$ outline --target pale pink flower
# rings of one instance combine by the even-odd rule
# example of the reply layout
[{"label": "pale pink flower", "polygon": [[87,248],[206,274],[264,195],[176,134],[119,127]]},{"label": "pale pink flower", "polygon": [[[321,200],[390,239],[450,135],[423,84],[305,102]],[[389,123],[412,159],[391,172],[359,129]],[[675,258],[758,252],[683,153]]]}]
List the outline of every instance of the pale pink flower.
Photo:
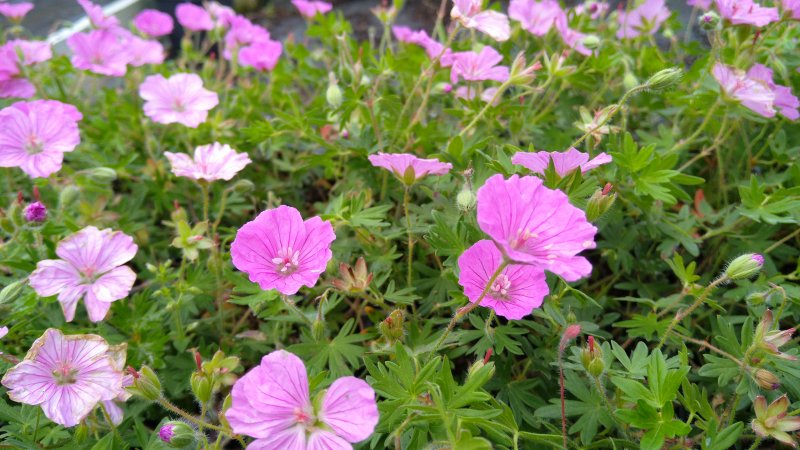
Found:
[{"label": "pale pink flower", "polygon": [[293,0],[291,2],[298,10],[302,16],[309,19],[314,17],[318,14],[324,14],[332,10],[332,4],[324,1]]},{"label": "pale pink flower", "polygon": [[160,64],[164,62],[166,56],[165,51],[161,43],[155,40],[149,40],[140,38],[132,35],[127,41],[127,48],[129,59],[128,64],[132,66],[137,67],[149,64]]},{"label": "pale pink flower", "polygon": [[29,2],[11,3],[0,2],[0,14],[12,21],[17,22],[21,21],[24,17],[29,12],[34,8],[33,4]]},{"label": "pale pink flower", "polygon": [[238,153],[228,145],[216,143],[196,147],[193,159],[184,153],[164,152],[172,167],[172,172],[177,176],[186,177],[191,179],[212,181],[217,180],[230,180],[248,164],[252,162],[246,153]]},{"label": "pale pink flower", "polygon": [[460,22],[465,28],[472,29],[476,29],[488,35],[493,39],[497,41],[505,41],[509,39],[510,35],[510,27],[507,15],[491,10],[482,10],[482,6],[483,0],[453,0],[454,5],[451,11],[451,18]]},{"label": "pale pink flower", "polygon": [[694,7],[705,10],[709,9],[713,1],[714,0],[687,0],[687,4]]},{"label": "pale pink flower", "polygon": [[56,254],[60,259],[45,260],[37,262],[37,269],[29,276],[30,285],[42,297],[57,295],[67,322],[71,322],[74,318],[78,301],[83,298],[90,321],[97,322],[103,320],[113,302],[127,297],[136,279],[136,274],[125,264],[135,256],[138,248],[131,237],[121,232],[89,226],[63,239],[56,248]]},{"label": "pale pink flower", "polygon": [[784,13],[788,13],[791,18],[795,20],[800,20],[800,0],[782,0],[782,4],[784,11]]},{"label": "pale pink flower", "polygon": [[178,22],[186,29],[192,31],[209,31],[214,29],[215,23],[210,13],[205,9],[190,3],[182,3],[177,5],[175,13]]},{"label": "pale pink flower", "polygon": [[586,14],[590,16],[594,20],[596,20],[603,16],[609,9],[609,5],[607,2],[603,2],[588,0],[582,4],[575,7],[575,13],[579,15]]},{"label": "pale pink flower", "polygon": [[713,76],[720,84],[724,93],[729,97],[740,102],[744,106],[762,116],[771,118],[775,116],[775,94],[766,84],[759,80],[755,80],[747,76],[745,72],[725,65],[717,61],[712,71]]},{"label": "pale pink flower", "polygon": [[80,142],[80,136],[77,122],[82,119],[82,115],[74,106],[51,100],[36,100],[29,102],[18,102],[0,110],[0,167],[18,167],[33,178],[47,177],[61,168],[64,153],[73,151]]},{"label": "pale pink flower", "polygon": [[110,16],[106,16],[102,6],[93,3],[89,0],[76,0],[84,10],[87,16],[94,27],[98,29],[109,29],[117,27],[120,25],[119,21],[116,17]]},{"label": "pale pink flower", "polygon": [[281,42],[272,40],[255,43],[243,48],[239,52],[239,63],[244,66],[252,67],[257,70],[262,71],[270,71],[274,69],[282,53],[283,48]]},{"label": "pale pink flower", "polygon": [[166,79],[160,74],[148,76],[140,86],[139,91],[141,97],[145,100],[144,113],[154,121],[163,124],[180,123],[191,128],[195,128],[207,119],[208,111],[216,106],[219,102],[217,94],[204,88],[202,79],[196,74],[178,73]]},{"label": "pale pink flower", "polygon": [[[480,94],[480,98],[483,102],[487,103],[493,101],[492,105],[498,105],[501,99],[499,97],[495,99],[495,96],[498,90],[497,86],[483,90]],[[475,98],[477,94],[477,89],[466,86],[461,86],[456,89],[455,94],[456,98],[462,98],[466,100],[471,100]]]},{"label": "pale pink flower", "polygon": [[[497,315],[512,320],[518,320],[531,313],[533,309],[540,307],[543,299],[549,292],[544,270],[538,266],[513,264],[505,267],[492,284],[480,304],[485,307],[493,309]],[[472,303],[476,302],[486,288],[489,281],[502,262],[503,256],[491,240],[480,240],[464,252],[458,259],[458,264],[460,272],[458,283],[464,287],[464,293]]]},{"label": "pale pink flower", "polygon": [[422,159],[408,153],[392,154],[380,152],[367,157],[373,166],[383,168],[392,172],[402,181],[407,184],[411,184],[416,181],[428,175],[443,175],[449,172],[452,168],[452,164],[442,162],[437,159]]},{"label": "pale pink flower", "polygon": [[7,326],[2,326],[4,327],[0,327],[0,339],[1,339],[7,335],[9,330]]},{"label": "pale pink flower", "polygon": [[511,0],[509,7],[509,17],[514,20],[518,21],[525,30],[537,36],[542,36],[548,33],[554,25],[557,18],[564,13],[561,8],[558,1],[554,0]]},{"label": "pale pink flower", "polygon": [[0,98],[16,97],[21,98],[29,98],[35,95],[35,86],[22,76],[21,66],[28,66],[48,60],[52,57],[52,51],[48,43],[39,41],[11,40],[0,47]]},{"label": "pale pink flower", "polygon": [[583,41],[586,37],[586,34],[580,32],[569,28],[568,20],[566,12],[562,11],[557,17],[555,22],[556,28],[565,44],[579,53],[586,56],[590,55],[592,52],[583,45]]},{"label": "pale pink flower", "polygon": [[7,47],[22,54],[22,60],[16,59],[23,65],[27,66],[47,61],[52,58],[52,49],[50,44],[45,41],[32,41],[16,39],[7,42],[3,47]]},{"label": "pale pink flower", "polygon": [[797,97],[792,94],[791,88],[784,86],[775,84],[773,80],[773,71],[764,65],[756,64],[747,72],[747,77],[754,80],[759,81],[766,85],[773,93],[775,98],[774,102],[774,106],[780,114],[790,120],[797,120],[800,116],[798,109],[800,106],[800,102]]},{"label": "pale pink flower", "polygon": [[225,48],[223,55],[226,59],[230,60],[235,50],[253,43],[270,41],[270,33],[264,28],[253,23],[245,17],[237,15],[231,19],[229,31],[225,34]]},{"label": "pale pink flower", "polygon": [[122,423],[124,417],[124,413],[118,403],[124,403],[133,395],[124,388],[132,386],[134,380],[132,375],[124,373],[125,364],[127,355],[127,344],[123,344],[117,345],[109,345],[108,355],[112,362],[112,367],[117,371],[124,374],[122,380],[121,386],[116,396],[112,399],[102,401],[103,407],[114,425],[118,425]]},{"label": "pale pink flower", "polygon": [[512,158],[512,163],[524,166],[529,170],[535,173],[544,174],[552,159],[556,173],[562,177],[570,173],[579,168],[584,173],[601,165],[612,162],[611,156],[605,153],[601,153],[590,160],[590,155],[586,153],[581,152],[574,148],[568,150],[563,152],[550,152],[546,151],[532,152],[517,152]]},{"label": "pale pink flower", "polygon": [[210,15],[215,25],[215,27],[224,28],[228,27],[233,19],[236,15],[236,12],[231,7],[225,6],[216,1],[209,1],[206,5],[206,9]]},{"label": "pale pink flower", "polygon": [[133,21],[134,26],[141,32],[146,35],[152,37],[158,37],[168,35],[173,31],[174,25],[173,19],[170,15],[160,11],[152,9],[145,9],[136,16]]},{"label": "pale pink flower", "polygon": [[480,228],[493,239],[500,248],[513,262],[533,265],[557,274],[567,281],[575,281],[591,274],[592,266],[588,260],[576,254],[595,247],[594,237],[597,229],[587,221],[584,212],[570,204],[567,195],[561,191],[546,188],[540,178],[532,176],[521,177],[514,175],[506,180],[500,174],[490,177],[477,193],[477,218]]},{"label": "pale pink flower", "polygon": [[665,4],[665,0],[646,0],[644,3],[629,12],[620,12],[618,20],[621,28],[617,31],[617,38],[634,38],[642,35],[653,34],[658,30],[662,23],[668,19],[670,15],[670,11]]},{"label": "pale pink flower", "polygon": [[83,33],[76,33],[67,38],[67,44],[73,52],[71,62],[76,68],[93,72],[98,74],[110,76],[124,76],[127,70],[127,65],[130,60],[130,55],[126,46],[126,41],[121,34],[116,33],[115,30],[107,30],[99,29]]},{"label": "pale pink flower", "polygon": [[422,46],[429,58],[434,59],[438,57],[440,58],[439,62],[442,67],[449,67],[452,63],[452,52],[449,48],[445,49],[444,45],[432,38],[423,30],[414,31],[407,27],[401,26],[394,26],[392,29],[394,35],[398,41]]},{"label": "pale pink flower", "polygon": [[477,81],[492,80],[502,82],[506,81],[509,76],[509,67],[498,65],[502,60],[503,56],[490,46],[486,46],[481,49],[480,53],[470,51],[453,53],[452,57],[451,78],[451,83],[457,83],[459,78],[470,81]]},{"label": "pale pink flower", "polygon": [[111,347],[102,337],[95,335],[63,335],[61,331],[51,328],[35,341],[23,361],[7,371],[1,382],[7,388],[9,398],[17,402],[41,407],[46,417],[56,423],[66,427],[71,427],[76,425],[89,415],[99,402],[115,398],[122,388],[123,374],[115,368],[109,352]]},{"label": "pale pink flower", "polygon": [[238,269],[248,274],[250,281],[257,283],[264,290],[275,289],[286,295],[293,295],[303,286],[314,287],[332,256],[330,245],[336,237],[330,222],[324,221],[316,216],[304,221],[297,209],[283,205],[262,212],[252,221],[245,224],[239,229],[231,246],[231,257],[233,265]]},{"label": "pale pink flower", "polygon": [[746,24],[758,27],[762,27],[768,24],[779,20],[778,8],[772,7],[763,7],[752,0],[714,0],[720,14],[723,18],[727,19],[733,24]]},{"label": "pale pink flower", "polygon": [[19,77],[15,77],[4,81],[0,81],[0,98],[18,98],[27,99],[34,96],[36,92],[35,86],[31,82],[24,78]]},{"label": "pale pink flower", "polygon": [[319,402],[313,401],[309,391],[308,375],[303,361],[293,354],[282,350],[276,350],[262,358],[260,365],[250,370],[235,383],[232,392],[232,406],[224,414],[235,433],[257,438],[247,449],[322,450],[344,450],[353,449],[351,444],[365,440],[372,434],[379,418],[374,390],[363,380],[350,376],[338,378],[326,390]]}]

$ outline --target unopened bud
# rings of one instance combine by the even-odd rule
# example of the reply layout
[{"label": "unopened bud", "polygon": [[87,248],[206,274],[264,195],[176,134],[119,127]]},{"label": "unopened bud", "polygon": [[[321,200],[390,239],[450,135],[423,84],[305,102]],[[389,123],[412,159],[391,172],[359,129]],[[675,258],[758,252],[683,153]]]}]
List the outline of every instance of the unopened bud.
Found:
[{"label": "unopened bud", "polygon": [[341,89],[338,85],[335,77],[333,73],[329,73],[329,84],[326,93],[326,100],[329,105],[330,106],[335,109],[340,107],[343,102],[343,94]]},{"label": "unopened bud", "polygon": [[3,288],[0,292],[0,305],[12,302],[19,297],[23,290],[27,280],[20,280],[9,284]]},{"label": "unopened bud", "polygon": [[779,388],[781,384],[779,378],[771,372],[765,369],[758,369],[753,372],[753,377],[757,384],[762,388],[768,390],[775,390]]},{"label": "unopened bud", "polygon": [[700,16],[698,20],[700,28],[706,31],[712,31],[718,28],[721,21],[719,15],[713,11],[709,11]]},{"label": "unopened bud", "polygon": [[233,185],[233,190],[238,193],[247,193],[253,191],[255,187],[254,183],[249,180],[244,179],[240,179]]},{"label": "unopened bud", "polygon": [[594,50],[600,47],[601,42],[600,38],[596,35],[591,34],[584,37],[582,42],[583,46],[590,50]]},{"label": "unopened bud", "polygon": [[196,440],[196,434],[194,429],[186,423],[179,421],[169,421],[160,428],[158,433],[161,440],[172,448],[182,448],[192,445]]},{"label": "unopened bud", "polygon": [[142,366],[140,370],[138,371],[139,377],[134,379],[133,384],[129,389],[135,394],[139,395],[148,400],[153,401],[157,400],[162,396],[161,384],[157,376],[153,370],[147,366]]},{"label": "unopened bud", "polygon": [[75,186],[71,185],[64,187],[59,195],[59,204],[60,208],[65,209],[69,207],[73,203],[77,200],[80,194],[80,190]]},{"label": "unopened bud", "polygon": [[516,57],[512,64],[510,71],[510,83],[517,85],[526,85],[531,83],[535,77],[535,71],[539,70],[542,66],[541,63],[537,62],[527,67],[526,59],[521,51]]},{"label": "unopened bud", "polygon": [[603,373],[605,366],[603,359],[603,355],[602,348],[598,345],[596,345],[595,340],[593,336],[589,336],[586,345],[581,352],[581,362],[585,369],[594,377],[598,377]]},{"label": "unopened bud", "polygon": [[632,72],[626,71],[623,78],[623,84],[624,88],[628,91],[638,86],[639,82],[637,78]]},{"label": "unopened bud", "polygon": [[26,221],[31,222],[40,223],[45,221],[47,217],[47,209],[43,203],[37,201],[28,205],[24,210],[24,216]]},{"label": "unopened bud", "polygon": [[466,187],[457,194],[456,203],[458,207],[461,211],[466,212],[471,211],[475,206],[477,202],[477,196],[472,190]]},{"label": "unopened bud", "polygon": [[91,180],[96,181],[102,183],[109,183],[117,179],[117,174],[115,170],[107,167],[97,167],[87,171],[86,174]]},{"label": "unopened bud", "polygon": [[453,88],[451,83],[441,82],[436,84],[433,88],[433,92],[437,94],[447,94],[451,92]]},{"label": "unopened bud", "polygon": [[616,193],[608,193],[604,187],[604,189],[596,191],[590,198],[587,204],[586,211],[586,216],[588,221],[591,222],[595,221],[611,209],[616,199]]},{"label": "unopened bud", "polygon": [[750,278],[758,274],[764,263],[764,258],[761,254],[748,253],[740,256],[731,261],[725,270],[725,274],[728,278],[733,280],[746,279]]},{"label": "unopened bud", "polygon": [[651,90],[663,90],[671,87],[677,84],[681,79],[683,75],[682,69],[676,67],[664,69],[651,76],[646,83],[647,88]]},{"label": "unopened bud", "polygon": [[312,325],[312,334],[315,340],[318,342],[321,340],[324,335],[325,327],[325,323],[320,320],[315,320]]},{"label": "unopened bud", "polygon": [[203,373],[195,372],[191,375],[190,383],[192,391],[197,399],[201,404],[205,404],[210,400],[212,392],[212,387],[211,382],[207,376]]},{"label": "unopened bud", "polygon": [[403,339],[405,332],[404,325],[405,315],[404,311],[400,309],[393,310],[386,319],[379,324],[379,330],[386,340],[391,343],[394,343]]}]

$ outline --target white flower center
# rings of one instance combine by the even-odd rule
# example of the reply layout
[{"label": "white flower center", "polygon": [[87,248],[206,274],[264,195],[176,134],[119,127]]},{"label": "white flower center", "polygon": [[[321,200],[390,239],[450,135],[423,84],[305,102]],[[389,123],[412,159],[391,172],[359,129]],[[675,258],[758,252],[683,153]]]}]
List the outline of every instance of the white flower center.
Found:
[{"label": "white flower center", "polygon": [[72,367],[70,363],[66,362],[62,362],[52,371],[52,375],[57,385],[61,386],[64,385],[73,384],[77,382],[76,376],[78,371]]},{"label": "white flower center", "polygon": [[35,155],[44,152],[44,143],[39,137],[32,133],[28,138],[25,144],[25,148],[26,152],[30,155]]},{"label": "white flower center", "polygon": [[276,256],[271,260],[276,266],[276,270],[283,275],[287,276],[293,273],[298,269],[299,263],[299,251],[293,251],[291,247],[287,247],[280,250]]},{"label": "white flower center", "polygon": [[502,299],[504,300],[509,298],[509,291],[511,287],[511,283],[508,277],[504,274],[500,274],[495,280],[491,286],[489,294],[496,299]]},{"label": "white flower center", "polygon": [[528,240],[532,238],[538,238],[538,233],[532,233],[527,229],[519,229],[515,237],[511,239],[509,243],[512,249],[516,250],[522,247],[525,247]]}]

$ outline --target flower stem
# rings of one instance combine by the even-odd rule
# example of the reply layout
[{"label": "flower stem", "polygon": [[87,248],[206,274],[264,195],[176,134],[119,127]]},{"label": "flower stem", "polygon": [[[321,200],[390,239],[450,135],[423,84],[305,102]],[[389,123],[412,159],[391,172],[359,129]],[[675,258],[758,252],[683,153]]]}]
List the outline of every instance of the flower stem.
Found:
[{"label": "flower stem", "polygon": [[757,436],[749,449],[750,450],[756,450],[759,446],[761,442],[762,438]]},{"label": "flower stem", "polygon": [[406,222],[407,240],[407,250],[408,254],[407,263],[407,286],[410,288],[413,280],[412,270],[413,258],[413,250],[414,244],[409,211],[410,195],[410,186],[405,186],[403,205]]},{"label": "flower stem", "polygon": [[210,199],[209,188],[208,184],[203,181],[199,183],[202,193],[203,209],[203,219],[206,224],[209,220],[209,211]]},{"label": "flower stem", "polygon": [[569,146],[571,147],[577,148],[579,144],[610,121],[617,112],[624,106],[628,99],[630,97],[640,91],[647,89],[647,85],[641,85],[633,88],[626,92],[620,100],[618,104],[612,105],[611,112],[607,113],[602,121],[594,127],[588,130],[577,140]]},{"label": "flower stem", "polygon": [[173,404],[163,397],[161,397],[155,401],[165,409],[182,417],[192,422],[198,426],[210,429],[231,437],[237,440],[242,446],[244,449],[245,445],[241,437],[233,433],[232,430],[221,427],[204,421],[197,418]]},{"label": "flower stem", "polygon": [[306,323],[309,327],[313,327],[313,323],[295,304],[289,297],[288,295],[283,295],[282,293],[281,297],[287,307],[291,310]]},{"label": "flower stem", "polygon": [[467,131],[474,127],[477,123],[486,113],[494,104],[496,101],[505,91],[511,84],[510,79],[509,79],[500,86],[492,98],[473,119],[466,127],[462,129],[458,136],[460,137],[466,134]]},{"label": "flower stem", "polygon": [[679,311],[669,325],[656,348],[659,349],[663,346],[669,336],[677,324],[682,320],[689,315],[706,300],[712,291],[721,284],[728,281],[728,277],[723,274],[708,285],[697,299],[688,309]]}]

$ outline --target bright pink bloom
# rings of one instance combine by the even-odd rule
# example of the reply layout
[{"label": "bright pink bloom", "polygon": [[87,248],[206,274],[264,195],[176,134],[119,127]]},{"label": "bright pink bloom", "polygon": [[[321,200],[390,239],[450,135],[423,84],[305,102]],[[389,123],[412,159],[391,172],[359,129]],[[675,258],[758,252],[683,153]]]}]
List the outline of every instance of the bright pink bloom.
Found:
[{"label": "bright pink bloom", "polygon": [[47,209],[45,205],[39,201],[36,201],[26,206],[23,213],[24,217],[27,222],[31,222],[40,223],[45,221],[47,217]]},{"label": "bright pink bloom", "polygon": [[0,3],[0,14],[12,21],[17,22],[21,21],[27,13],[31,11],[34,7],[33,3],[27,2],[21,2],[19,3]]},{"label": "bright pink bloom", "polygon": [[778,9],[773,7],[763,7],[751,0],[714,0],[720,14],[723,18],[727,19],[733,24],[748,24],[758,27],[762,27],[768,24],[779,20]]},{"label": "bright pink bloom", "polygon": [[244,66],[248,66],[260,71],[270,71],[274,69],[282,53],[283,48],[281,42],[272,40],[255,43],[243,48],[239,52],[239,63]]},{"label": "bright pink bloom", "polygon": [[8,390],[9,398],[17,402],[41,407],[46,417],[56,423],[66,427],[71,427],[76,425],[89,415],[99,402],[115,398],[122,388],[123,376],[121,372],[115,369],[110,353],[111,347],[102,337],[95,335],[63,335],[61,331],[51,328],[35,341],[24,360],[9,370],[2,379],[2,383]]},{"label": "bright pink bloom", "polygon": [[180,123],[191,128],[195,128],[207,119],[208,111],[216,106],[219,102],[217,94],[204,88],[202,79],[196,74],[178,73],[166,79],[160,74],[148,76],[140,86],[139,91],[141,97],[145,100],[144,109],[145,114],[156,122],[164,124]]},{"label": "bright pink bloom", "polygon": [[12,49],[16,52],[22,53],[23,57],[20,63],[27,66],[47,61],[52,58],[52,50],[50,44],[45,41],[32,41],[15,39],[17,40],[9,40],[3,47],[7,47]]},{"label": "bright pink bloom", "polygon": [[646,0],[644,3],[627,13],[623,11],[619,15],[619,20],[620,28],[617,32],[617,38],[634,38],[644,34],[653,34],[658,30],[662,23],[668,19],[670,15],[670,11],[665,4],[665,0]]},{"label": "bright pink bloom", "polygon": [[713,0],[687,0],[687,4],[691,6],[705,10],[709,9]]},{"label": "bright pink bloom", "polygon": [[136,279],[136,275],[130,267],[123,265],[134,257],[138,248],[131,237],[121,232],[89,226],[63,239],[56,248],[56,254],[60,259],[45,260],[37,262],[37,269],[29,276],[30,284],[39,296],[45,297],[57,295],[67,322],[71,322],[74,318],[78,301],[83,297],[90,321],[97,322],[103,320],[113,302],[127,297]]},{"label": "bright pink bloom", "polygon": [[159,41],[143,39],[132,35],[127,41],[127,48],[129,59],[128,64],[132,66],[137,67],[149,64],[162,64],[166,56],[164,48]]},{"label": "bright pink bloom", "polygon": [[297,209],[283,205],[262,212],[252,221],[245,224],[239,229],[231,246],[232,263],[238,269],[248,274],[250,281],[257,283],[264,290],[275,289],[286,295],[293,295],[303,286],[314,287],[332,256],[330,245],[336,237],[331,223],[314,216],[304,222]]},{"label": "bright pink bloom", "polygon": [[586,56],[591,55],[591,51],[583,45],[583,41],[586,37],[586,34],[580,32],[569,28],[568,20],[566,12],[562,11],[557,17],[555,22],[556,28],[565,44],[579,53]]},{"label": "bright pink bloom", "polygon": [[535,173],[544,174],[551,160],[552,160],[556,173],[562,177],[579,168],[584,173],[601,165],[612,162],[611,156],[605,153],[601,153],[591,160],[589,154],[581,152],[574,148],[568,150],[563,152],[550,152],[546,151],[532,152],[517,152],[512,158],[512,163],[524,166],[531,171]]},{"label": "bright pink bloom", "polygon": [[587,14],[594,20],[596,20],[603,16],[609,9],[609,4],[606,2],[601,2],[589,0],[582,4],[578,5],[575,9],[575,13],[579,15]]},{"label": "bright pink bloom", "polygon": [[796,20],[800,20],[800,0],[783,0],[782,5],[785,13],[789,13],[791,18]]},{"label": "bright pink bloom", "polygon": [[465,27],[471,29],[476,29],[488,35],[496,41],[505,41],[509,39],[510,35],[510,28],[508,18],[505,14],[490,10],[482,11],[482,6],[483,0],[454,0],[454,5],[451,11],[451,16],[454,20],[458,20]]},{"label": "bright pink bloom", "polygon": [[592,266],[588,260],[576,254],[595,247],[594,237],[597,229],[587,221],[584,212],[570,204],[567,196],[562,191],[546,188],[540,178],[532,176],[521,177],[514,175],[506,180],[500,174],[490,177],[477,193],[477,218],[480,228],[492,238],[512,261],[536,266],[554,273],[569,281],[575,281],[591,274]]},{"label": "bright pink bloom", "polygon": [[216,1],[211,1],[206,4],[206,9],[210,15],[216,27],[226,28],[229,27],[231,22],[236,15],[236,12],[231,7],[225,6]]},{"label": "bright pink bloom", "polygon": [[119,21],[116,17],[110,16],[106,16],[102,6],[93,3],[89,0],[77,0],[77,1],[83,9],[94,27],[98,29],[109,29],[117,27],[120,25]]},{"label": "bright pink bloom", "polygon": [[2,326],[4,327],[0,327],[0,339],[1,339],[7,335],[9,330],[7,326]]},{"label": "bright pink bloom", "polygon": [[229,31],[225,34],[225,48],[223,55],[226,59],[230,60],[234,50],[238,49],[253,43],[270,41],[270,33],[264,28],[258,25],[253,24],[250,20],[242,16],[237,15],[231,19]]},{"label": "bright pink bloom", "polygon": [[158,37],[168,35],[173,31],[174,25],[173,19],[170,15],[154,9],[145,9],[137,15],[133,21],[134,26],[141,32],[150,37]]},{"label": "bright pink bloom", "polygon": [[762,116],[772,118],[775,114],[775,94],[764,82],[750,78],[747,74],[740,70],[732,68],[721,63],[717,62],[712,70],[712,74],[721,86],[724,93],[729,97],[740,102],[744,106]]},{"label": "bright pink bloom", "polygon": [[514,20],[520,22],[521,26],[529,32],[537,36],[542,36],[548,33],[550,29],[554,26],[555,20],[564,13],[561,8],[558,1],[554,0],[511,0],[509,7],[509,16]]},{"label": "bright pink bloom", "polygon": [[20,77],[16,77],[5,81],[0,81],[0,98],[18,98],[27,99],[33,97],[36,92],[35,86],[26,79]]},{"label": "bright pink bloom", "polygon": [[112,30],[99,29],[83,33],[75,33],[67,39],[67,43],[73,53],[71,60],[73,65],[78,69],[87,70],[98,74],[110,76],[124,76],[127,70],[127,65],[130,60],[130,54],[126,45],[126,41],[121,34],[116,33]]},{"label": "bright pink bloom", "polygon": [[392,154],[380,152],[367,157],[373,166],[383,168],[392,172],[401,180],[405,181],[406,174],[409,172],[415,182],[416,181],[428,175],[443,175],[449,172],[452,168],[452,164],[442,162],[437,159],[422,159],[408,153]]},{"label": "bright pink bloom", "polygon": [[[496,99],[494,98],[498,90],[497,86],[483,90],[480,95],[480,99],[484,102],[487,103],[493,100],[493,105],[497,105],[501,99],[499,97]],[[456,89],[455,94],[456,98],[462,98],[467,100],[471,100],[475,98],[477,94],[477,90],[473,88],[471,89],[466,86],[461,86]]]},{"label": "bright pink bloom", "polygon": [[418,45],[424,48],[429,58],[434,59],[440,56],[440,65],[443,67],[449,67],[452,63],[452,53],[450,49],[445,49],[443,45],[431,37],[423,30],[414,31],[407,27],[401,26],[393,26],[392,29],[394,35],[398,41],[406,43]]},{"label": "bright pink bloom", "polygon": [[326,390],[319,404],[311,401],[307,373],[303,361],[293,354],[282,350],[277,350],[263,357],[259,366],[252,369],[235,383],[232,392],[232,406],[224,414],[235,433],[247,435],[257,439],[247,447],[251,449],[318,450],[352,450],[351,444],[365,440],[372,434],[379,418],[374,390],[363,380],[350,376],[339,378]]},{"label": "bright pink bloom", "polygon": [[460,78],[471,81],[477,81],[492,80],[502,82],[506,81],[509,76],[509,67],[497,65],[503,60],[503,56],[490,46],[486,46],[481,49],[480,53],[470,51],[453,53],[452,57],[453,59],[451,70],[451,83],[457,83]]},{"label": "bright pink bloom", "polygon": [[247,153],[238,153],[228,145],[216,143],[196,147],[193,159],[184,153],[164,152],[172,167],[172,172],[177,176],[186,177],[191,179],[212,181],[217,180],[230,180],[251,161]]},{"label": "bright pink bloom", "polygon": [[324,14],[332,10],[332,4],[324,1],[293,0],[291,0],[292,4],[296,7],[302,16],[306,18],[312,18],[319,14]]},{"label": "bright pink bloom", "polygon": [[[533,309],[541,306],[543,299],[549,292],[544,270],[538,266],[514,264],[507,266],[495,280],[480,305],[493,309],[497,315],[513,320],[518,320],[531,313]],[[503,260],[502,254],[491,240],[481,240],[465,251],[458,259],[458,264],[460,271],[459,284],[464,287],[464,293],[472,303],[476,302],[486,288],[489,281]]]},{"label": "bright pink bloom", "polygon": [[18,167],[31,177],[47,177],[61,168],[64,153],[73,151],[80,142],[80,136],[77,122],[82,119],[82,115],[74,106],[51,100],[36,100],[29,102],[18,102],[0,110],[0,167]]},{"label": "bright pink bloom", "polygon": [[800,106],[800,102],[797,97],[792,94],[791,88],[784,86],[775,84],[773,80],[773,71],[764,65],[756,64],[747,72],[747,77],[754,80],[759,81],[766,85],[773,93],[775,98],[774,103],[774,107],[785,117],[790,120],[797,120],[800,116],[798,109]]},{"label": "bright pink bloom", "polygon": [[190,3],[182,3],[177,6],[175,11],[177,20],[184,28],[193,31],[209,31],[214,29],[215,25],[210,13],[205,9]]}]

